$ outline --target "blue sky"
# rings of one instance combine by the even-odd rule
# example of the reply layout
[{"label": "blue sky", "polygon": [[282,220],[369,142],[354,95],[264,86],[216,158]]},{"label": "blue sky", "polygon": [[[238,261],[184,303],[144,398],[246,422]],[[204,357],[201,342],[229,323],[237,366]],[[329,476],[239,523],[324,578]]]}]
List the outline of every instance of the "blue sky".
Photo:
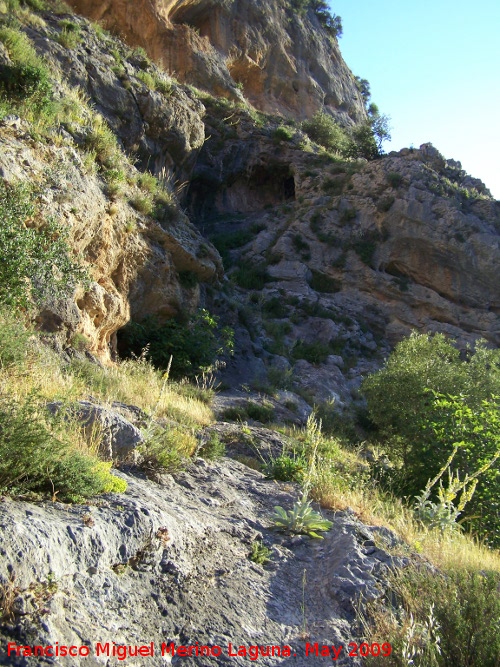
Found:
[{"label": "blue sky", "polygon": [[344,33],[339,42],[343,57],[354,74],[367,79],[371,85],[372,99],[384,114],[391,116],[392,142],[385,145],[386,152],[412,145],[416,147],[429,140],[445,157],[459,160],[465,170],[473,176],[482,179],[495,197],[500,200],[500,0],[477,0],[471,3],[461,0],[330,0],[331,10],[342,18]]}]

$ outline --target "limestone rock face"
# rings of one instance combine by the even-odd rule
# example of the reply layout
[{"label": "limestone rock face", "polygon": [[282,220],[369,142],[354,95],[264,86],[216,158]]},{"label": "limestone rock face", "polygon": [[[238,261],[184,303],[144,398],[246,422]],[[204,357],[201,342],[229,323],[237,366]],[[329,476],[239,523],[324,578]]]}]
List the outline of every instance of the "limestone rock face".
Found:
[{"label": "limestone rock face", "polygon": [[162,0],[127,2],[123,0],[72,0],[71,5],[79,12],[103,23],[125,37],[129,43],[144,47],[150,56],[181,80],[232,99],[241,99],[241,93],[259,110],[301,118],[309,117],[325,106],[346,125],[367,120],[363,102],[352,74],[342,59],[336,40],[325,33],[312,10],[302,17],[298,16],[284,0]]},{"label": "limestone rock face", "polygon": [[[132,663],[144,667],[161,667],[167,661],[161,655],[161,644],[221,646],[221,657],[205,658],[194,656],[182,658],[185,665],[234,665],[234,658],[228,655],[229,645],[290,646],[294,665],[304,667],[316,661],[305,654],[306,641],[342,645],[355,640],[355,607],[359,595],[371,600],[383,594],[388,568],[403,567],[410,559],[390,555],[385,545],[390,540],[373,540],[379,529],[363,525],[349,512],[328,513],[335,524],[322,541],[299,535],[293,537],[273,531],[270,520],[275,504],[290,510],[300,489],[267,479],[260,473],[229,459],[209,464],[198,458],[186,473],[166,477],[164,486],[119,473],[129,483],[127,493],[100,497],[98,505],[68,505],[57,503],[0,502],[0,521],[4,531],[0,557],[0,583],[15,590],[11,621],[0,628],[0,640],[25,645],[89,645],[89,657],[59,657],[61,667],[100,667],[105,656],[97,654],[97,644],[136,646],[155,644],[155,653]],[[270,562],[264,567],[248,558],[256,540],[262,541],[270,551]],[[30,667],[40,665],[39,658],[11,657],[1,664]],[[344,654],[337,662],[345,667],[357,667],[361,662]],[[281,658],[262,655],[258,664],[273,667]],[[308,639],[302,636],[304,603],[307,607]],[[307,586],[300,585],[307,571]]]},{"label": "limestone rock face", "polygon": [[[118,192],[112,195],[95,162],[85,149],[85,137],[71,136],[63,128],[47,143],[32,141],[27,123],[18,118],[6,118],[0,125],[0,176],[8,182],[29,182],[37,192],[37,210],[41,220],[52,217],[69,230],[69,243],[74,254],[88,270],[91,283],[79,287],[71,300],[45,304],[36,318],[40,328],[60,334],[67,343],[75,333],[83,334],[89,342],[89,350],[103,361],[109,361],[116,352],[116,332],[132,317],[140,319],[146,315],[155,315],[164,319],[195,309],[199,300],[199,284],[188,287],[181,285],[180,274],[188,271],[198,282],[218,280],[223,272],[218,252],[199,233],[179,207],[175,198],[176,191],[190,177],[197,153],[204,140],[203,105],[174,82],[165,94],[152,89],[139,78],[145,64],[126,58],[125,45],[109,37],[101,38],[85,20],[76,18],[83,40],[72,49],[65,48],[54,38],[60,29],[56,17],[46,13],[43,25],[27,26],[25,30],[38,52],[60,76],[60,81],[53,81],[57,96],[64,100],[72,99],[77,106],[83,101],[101,113],[118,140],[116,150],[121,152],[121,163],[113,168],[123,171]],[[157,174],[172,197],[168,219],[159,219],[137,210],[130,202],[145,195],[135,184],[141,173],[131,163],[131,157],[139,168]],[[117,57],[121,62],[121,79],[116,75]],[[109,55],[115,49],[115,58]]]},{"label": "limestone rock face", "polygon": [[[494,201],[483,183],[466,175],[457,161],[447,160],[431,145],[388,155],[373,161],[344,162],[301,150],[300,132],[289,141],[275,141],[271,131],[255,128],[250,142],[246,120],[233,118],[233,135],[219,142],[218,127],[208,114],[207,132],[211,137],[200,153],[188,197],[191,216],[205,226],[211,220],[213,238],[236,238],[225,264],[242,288],[237,294],[246,309],[245,316],[253,343],[239,335],[241,343],[236,359],[246,358],[241,370],[256,367],[248,358],[249,350],[263,361],[272,377],[303,389],[317,402],[336,401],[337,405],[348,404],[362,377],[376,369],[395,343],[414,330],[446,333],[463,347],[483,337],[493,345],[500,345],[500,284],[495,272],[500,260],[500,203]],[[258,297],[241,282],[240,266],[261,267],[262,283]],[[280,368],[283,355],[293,361],[288,378]],[[235,378],[239,369],[230,368]],[[253,378],[262,387],[262,378]]]}]

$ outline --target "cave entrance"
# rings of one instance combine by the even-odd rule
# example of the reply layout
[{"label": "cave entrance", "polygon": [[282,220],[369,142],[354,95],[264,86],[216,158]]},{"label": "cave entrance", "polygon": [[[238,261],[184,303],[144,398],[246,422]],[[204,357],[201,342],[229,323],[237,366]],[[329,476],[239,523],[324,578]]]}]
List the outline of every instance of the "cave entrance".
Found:
[{"label": "cave entrance", "polygon": [[295,179],[288,166],[280,165],[259,165],[252,168],[250,173],[238,175],[216,185],[208,175],[199,176],[192,181],[188,196],[190,209],[196,220],[209,218],[219,214],[236,213],[252,213],[290,201],[295,199]]}]

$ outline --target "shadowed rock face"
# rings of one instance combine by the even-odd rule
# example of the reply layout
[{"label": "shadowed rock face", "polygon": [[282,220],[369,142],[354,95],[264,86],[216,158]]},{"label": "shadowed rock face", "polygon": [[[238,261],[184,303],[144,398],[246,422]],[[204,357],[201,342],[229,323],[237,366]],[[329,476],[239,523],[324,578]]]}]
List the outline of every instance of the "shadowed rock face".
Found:
[{"label": "shadowed rock face", "polygon": [[312,116],[316,111],[325,107],[345,124],[349,125],[367,120],[363,102],[351,72],[342,59],[336,40],[325,34],[312,10],[304,17],[298,17],[285,0],[163,0],[127,2],[123,0],[72,0],[71,5],[79,12],[106,25],[124,36],[129,43],[144,47],[149,55],[182,81],[193,84],[214,94],[238,100],[242,94],[257,108],[268,113],[279,113],[301,119]]}]

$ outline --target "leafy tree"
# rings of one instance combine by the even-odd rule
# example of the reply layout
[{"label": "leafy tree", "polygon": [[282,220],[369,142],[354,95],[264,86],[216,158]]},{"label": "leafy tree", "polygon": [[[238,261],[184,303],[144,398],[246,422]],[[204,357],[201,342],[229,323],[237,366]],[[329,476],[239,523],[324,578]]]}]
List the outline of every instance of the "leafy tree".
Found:
[{"label": "leafy tree", "polygon": [[309,9],[312,9],[324,29],[331,35],[336,38],[342,37],[343,30],[341,17],[331,13],[329,6],[325,0],[292,0],[291,3],[292,8],[301,16],[305,15]]}]

